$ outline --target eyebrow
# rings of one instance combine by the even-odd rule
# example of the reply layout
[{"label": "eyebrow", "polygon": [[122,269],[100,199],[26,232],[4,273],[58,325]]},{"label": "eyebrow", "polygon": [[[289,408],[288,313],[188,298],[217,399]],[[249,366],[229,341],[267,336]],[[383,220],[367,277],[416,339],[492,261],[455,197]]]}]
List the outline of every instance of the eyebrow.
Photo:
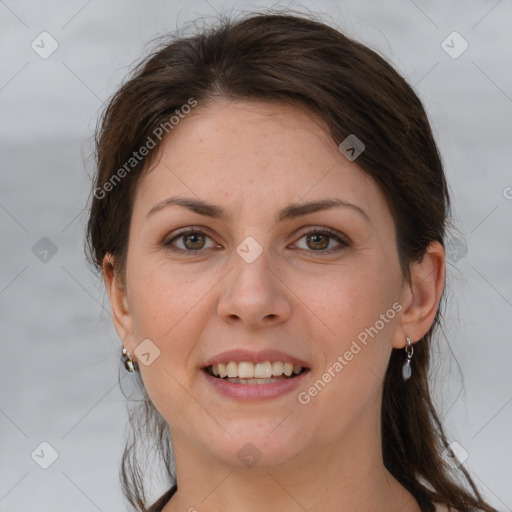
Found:
[{"label": "eyebrow", "polygon": [[[302,203],[292,203],[280,210],[277,216],[278,221],[294,219],[301,216],[329,209],[342,207],[349,208],[358,213],[370,222],[369,217],[365,211],[355,204],[336,198],[328,198]],[[171,197],[160,202],[153,206],[146,216],[148,218],[155,213],[165,208],[176,205],[186,208],[194,213],[212,218],[227,219],[228,215],[224,208],[199,199],[179,197]]]}]

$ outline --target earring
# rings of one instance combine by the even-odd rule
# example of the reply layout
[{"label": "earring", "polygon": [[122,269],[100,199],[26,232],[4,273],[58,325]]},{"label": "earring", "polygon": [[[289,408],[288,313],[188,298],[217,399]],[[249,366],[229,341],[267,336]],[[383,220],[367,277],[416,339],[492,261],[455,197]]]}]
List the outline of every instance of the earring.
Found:
[{"label": "earring", "polygon": [[133,373],[135,370],[133,361],[130,354],[124,346],[123,347],[122,352],[121,359],[123,362],[125,368],[128,372]]},{"label": "earring", "polygon": [[412,372],[411,367],[411,360],[413,355],[414,349],[410,338],[406,337],[407,344],[404,350],[405,350],[407,358],[405,362],[402,367],[402,374],[404,381],[408,380],[411,376]]}]

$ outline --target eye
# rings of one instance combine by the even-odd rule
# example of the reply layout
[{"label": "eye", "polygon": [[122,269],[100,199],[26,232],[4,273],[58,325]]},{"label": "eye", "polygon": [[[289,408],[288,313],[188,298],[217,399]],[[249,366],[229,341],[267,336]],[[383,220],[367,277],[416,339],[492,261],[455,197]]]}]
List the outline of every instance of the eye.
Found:
[{"label": "eye", "polygon": [[[299,240],[305,240],[306,247],[301,247],[297,242],[293,247],[310,252],[325,253],[331,253],[342,249],[349,246],[349,243],[342,234],[328,228],[315,228],[303,234]],[[189,254],[195,254],[200,252],[205,249],[220,248],[207,234],[198,229],[189,228],[171,237],[164,242],[164,246],[169,249],[176,252],[185,252]],[[210,241],[209,245],[206,244]]]},{"label": "eye", "polygon": [[320,252],[331,253],[342,249],[349,246],[348,241],[344,239],[342,234],[327,228],[315,228],[305,233],[299,240],[305,239],[306,247],[300,247],[296,242],[295,246],[302,250],[313,252]]},{"label": "eye", "polygon": [[[200,230],[194,229],[189,229],[176,235],[164,242],[165,247],[175,251],[179,251],[193,253],[206,249],[214,248],[215,247],[220,247],[212,241],[210,237]],[[206,244],[209,239],[211,243],[208,247]]]}]

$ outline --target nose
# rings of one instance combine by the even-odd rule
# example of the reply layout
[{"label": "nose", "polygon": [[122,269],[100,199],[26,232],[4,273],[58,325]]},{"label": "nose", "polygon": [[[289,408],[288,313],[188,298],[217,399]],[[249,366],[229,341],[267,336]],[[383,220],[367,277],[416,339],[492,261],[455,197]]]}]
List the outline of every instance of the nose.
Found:
[{"label": "nose", "polygon": [[240,324],[251,330],[256,330],[283,323],[290,317],[291,310],[290,291],[278,274],[278,269],[268,260],[264,251],[255,261],[248,263],[235,254],[234,268],[229,272],[224,281],[224,288],[220,296],[217,309],[219,317],[225,322],[231,325]]}]

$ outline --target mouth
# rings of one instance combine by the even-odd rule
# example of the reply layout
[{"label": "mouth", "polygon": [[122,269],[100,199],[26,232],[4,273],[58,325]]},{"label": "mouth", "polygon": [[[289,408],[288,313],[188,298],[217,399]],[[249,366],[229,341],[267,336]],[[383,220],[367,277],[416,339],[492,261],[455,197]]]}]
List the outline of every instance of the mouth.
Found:
[{"label": "mouth", "polygon": [[212,377],[235,384],[254,385],[270,384],[296,378],[309,371],[310,368],[282,361],[277,360],[255,363],[248,361],[229,361],[218,363],[204,367],[204,371]]}]

